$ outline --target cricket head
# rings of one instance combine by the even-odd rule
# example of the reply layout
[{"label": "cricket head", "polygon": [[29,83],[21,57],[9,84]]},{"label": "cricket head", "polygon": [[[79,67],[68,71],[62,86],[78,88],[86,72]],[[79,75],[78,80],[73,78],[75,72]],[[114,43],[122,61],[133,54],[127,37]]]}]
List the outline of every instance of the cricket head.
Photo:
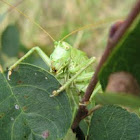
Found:
[{"label": "cricket head", "polygon": [[68,43],[61,41],[56,42],[54,43],[55,47],[54,51],[53,52],[50,56],[51,64],[51,71],[57,74],[57,73],[61,73],[64,69],[65,68],[67,67],[70,60],[71,47]]}]

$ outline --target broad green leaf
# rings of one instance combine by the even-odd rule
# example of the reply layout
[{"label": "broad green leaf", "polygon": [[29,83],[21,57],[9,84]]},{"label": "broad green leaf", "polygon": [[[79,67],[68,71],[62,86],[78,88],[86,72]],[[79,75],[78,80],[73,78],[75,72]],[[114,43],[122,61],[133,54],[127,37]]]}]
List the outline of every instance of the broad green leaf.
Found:
[{"label": "broad green leaf", "polygon": [[99,77],[101,84],[103,89],[105,89],[107,84],[109,75],[114,72],[123,71],[125,71],[131,73],[137,80],[140,85],[140,15],[134,23],[133,23],[131,27],[124,36],[119,43],[115,48],[107,61],[103,66],[100,72]]},{"label": "broad green leaf", "polygon": [[111,93],[98,93],[97,95],[96,93],[95,99],[97,103],[105,105],[106,104],[115,104],[124,106],[133,108],[137,108],[137,110],[140,106],[140,97],[135,96],[127,94],[126,96],[126,94],[122,94],[118,93],[119,94],[115,93],[117,94]]},{"label": "broad green leaf", "polygon": [[120,107],[114,106],[105,106],[101,108],[94,112],[92,118],[89,133],[89,140],[139,140],[140,138],[140,121],[139,117],[135,114],[134,113],[130,113]]},{"label": "broad green leaf", "polygon": [[50,140],[58,140],[64,138],[70,126],[72,119],[72,114],[70,104],[66,93],[64,92],[60,93],[57,97],[51,98],[50,95],[55,90],[59,88],[60,86],[59,82],[51,74],[44,70],[35,66],[28,64],[20,64],[12,73],[10,77],[10,81],[7,81],[7,73],[5,76],[2,72],[0,75],[0,133],[0,139],[3,140],[41,140],[45,139]]},{"label": "broad green leaf", "polygon": [[6,54],[8,56],[13,57],[17,57],[19,49],[19,33],[17,28],[15,27],[17,26],[11,25],[7,27],[3,33],[2,36],[1,41],[2,39],[2,52]]}]

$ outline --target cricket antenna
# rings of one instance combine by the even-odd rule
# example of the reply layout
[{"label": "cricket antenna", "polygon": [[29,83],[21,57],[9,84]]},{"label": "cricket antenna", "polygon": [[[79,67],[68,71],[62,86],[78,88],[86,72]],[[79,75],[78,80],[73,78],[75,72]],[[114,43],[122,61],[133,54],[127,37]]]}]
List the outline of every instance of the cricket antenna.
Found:
[{"label": "cricket antenna", "polygon": [[16,11],[22,15],[32,23],[34,24],[39,28],[46,34],[48,35],[53,42],[55,42],[55,39],[42,27],[28,16],[21,11],[17,8],[8,2],[4,1],[5,0],[0,0],[1,1],[7,5],[8,5],[14,9]]},{"label": "cricket antenna", "polygon": [[[103,25],[111,22],[117,19],[119,18],[109,18],[110,19],[106,19],[90,24],[86,25],[75,30],[71,32],[61,39],[60,41],[63,41],[70,36],[75,33],[82,30],[87,29],[92,27],[97,28]],[[124,16],[120,17],[119,16],[120,19],[124,19]]]}]

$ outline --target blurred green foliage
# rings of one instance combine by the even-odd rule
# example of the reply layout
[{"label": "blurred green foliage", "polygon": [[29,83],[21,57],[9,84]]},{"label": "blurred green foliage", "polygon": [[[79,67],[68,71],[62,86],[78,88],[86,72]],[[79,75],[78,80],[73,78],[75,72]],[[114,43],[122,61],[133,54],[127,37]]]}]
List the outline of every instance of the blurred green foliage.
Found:
[{"label": "blurred green foliage", "polygon": [[14,26],[8,26],[5,30],[2,35],[1,44],[2,46],[1,51],[11,57],[16,57],[18,55],[19,49],[19,34],[18,29]]},{"label": "blurred green foliage", "polygon": [[[95,29],[94,27],[87,29],[73,35],[66,39],[72,45],[77,47],[81,49],[87,53],[89,57],[96,56],[98,61],[104,48],[107,40],[108,31],[111,24],[117,20],[119,20],[126,16],[130,9],[129,9],[136,0],[116,0],[118,1],[110,0],[69,0],[60,0],[62,1],[54,0],[40,0],[42,1],[36,0],[37,1],[29,0],[16,0],[12,1],[8,0],[7,1],[14,5],[24,13],[44,28],[55,40],[59,40],[69,33],[82,26],[103,20],[107,20],[111,18],[115,18],[112,22],[108,22],[108,24],[102,25],[98,28]],[[8,25],[16,25],[19,31],[20,35],[20,46],[24,46],[24,50],[27,50],[35,46],[39,46],[49,55],[52,51],[54,49],[52,40],[41,30],[30,22],[11,7],[7,6],[7,5],[0,1],[0,22],[1,26],[0,31],[1,37],[3,32]],[[17,57],[21,57],[25,52],[20,50]]]}]

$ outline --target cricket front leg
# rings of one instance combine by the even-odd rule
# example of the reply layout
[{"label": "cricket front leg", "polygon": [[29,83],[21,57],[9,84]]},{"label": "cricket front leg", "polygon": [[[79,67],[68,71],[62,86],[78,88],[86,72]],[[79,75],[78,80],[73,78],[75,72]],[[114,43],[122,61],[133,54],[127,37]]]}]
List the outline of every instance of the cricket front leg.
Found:
[{"label": "cricket front leg", "polygon": [[53,94],[49,96],[52,97],[56,96],[61,92],[65,90],[72,82],[74,82],[75,79],[85,70],[90,66],[93,64],[91,63],[94,63],[96,59],[95,58],[94,56],[93,58],[91,58],[87,64],[87,65],[84,66],[86,67],[81,68],[79,72],[78,72],[70,79],[62,86],[57,90],[55,90],[51,93]]},{"label": "cricket front leg", "polygon": [[50,60],[48,56],[38,47],[35,47],[30,50],[22,57],[8,69],[8,72],[7,79],[10,80],[10,75],[12,74],[12,70],[19,64],[29,56],[30,56],[35,50],[38,54],[43,60],[46,64],[50,66],[51,62],[50,64]]}]

